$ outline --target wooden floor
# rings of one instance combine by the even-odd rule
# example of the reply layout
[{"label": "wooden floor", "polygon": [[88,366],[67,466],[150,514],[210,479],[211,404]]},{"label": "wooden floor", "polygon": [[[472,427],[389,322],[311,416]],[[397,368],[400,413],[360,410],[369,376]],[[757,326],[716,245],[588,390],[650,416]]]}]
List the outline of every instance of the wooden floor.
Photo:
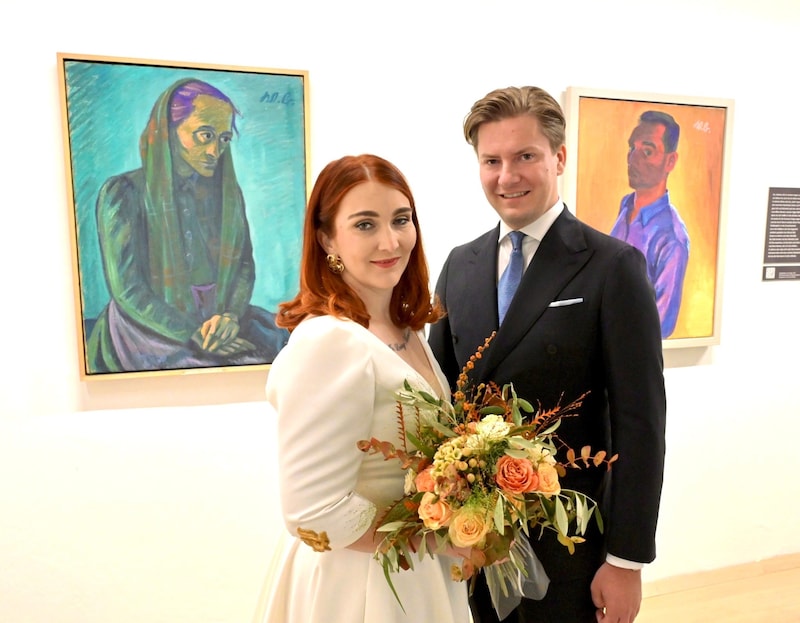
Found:
[{"label": "wooden floor", "polygon": [[645,584],[642,607],[635,623],[800,623],[800,554],[793,554],[754,563],[707,572],[663,580]]}]

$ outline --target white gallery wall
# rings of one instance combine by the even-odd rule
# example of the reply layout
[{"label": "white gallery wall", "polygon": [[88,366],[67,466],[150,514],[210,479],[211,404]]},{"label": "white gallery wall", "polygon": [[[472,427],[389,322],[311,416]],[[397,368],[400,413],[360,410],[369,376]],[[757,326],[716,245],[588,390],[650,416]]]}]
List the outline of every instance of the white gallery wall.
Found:
[{"label": "white gallery wall", "polygon": [[20,0],[0,0],[0,14],[8,35],[0,42],[3,86],[0,106],[3,134],[4,237],[0,250],[0,329],[4,362],[0,379],[0,620],[10,622],[188,621],[213,623],[247,621],[256,601],[275,533],[270,425],[261,414],[265,371],[81,382],[78,374],[75,307],[56,52],[310,71],[311,174],[341,155],[372,152],[390,159],[405,172],[414,191],[433,280],[452,246],[470,240],[497,222],[480,189],[474,154],[462,139],[461,122],[473,101],[497,86],[535,84],[562,98],[568,86],[732,99],[734,103],[724,250],[721,344],[665,352],[669,408],[667,465],[656,561],[645,570],[646,581],[800,552],[800,453],[800,397],[798,385],[800,282],[763,283],[761,277],[768,187],[800,187],[800,83],[795,79],[800,6],[796,0],[674,0],[670,3],[629,0],[361,2],[169,3],[148,0],[128,5],[82,0],[43,6]]}]

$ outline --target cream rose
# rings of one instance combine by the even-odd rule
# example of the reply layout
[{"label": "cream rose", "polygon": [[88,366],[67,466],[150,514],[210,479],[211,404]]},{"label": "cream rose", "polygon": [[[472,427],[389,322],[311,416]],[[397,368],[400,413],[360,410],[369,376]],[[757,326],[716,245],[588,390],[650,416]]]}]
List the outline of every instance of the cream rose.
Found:
[{"label": "cream rose", "polygon": [[451,542],[458,547],[481,547],[485,537],[491,526],[489,519],[485,511],[482,509],[467,506],[461,508],[454,513],[449,525],[448,532]]},{"label": "cream rose", "polygon": [[540,478],[537,471],[528,459],[515,458],[508,455],[503,455],[498,461],[496,465],[496,473],[495,478],[498,485],[503,490],[513,494],[517,494],[529,492],[537,490]]},{"label": "cream rose", "polygon": [[539,480],[537,491],[549,496],[549,495],[558,494],[561,490],[557,471],[555,467],[547,462],[543,462],[538,465],[537,472]]},{"label": "cream rose", "polygon": [[453,515],[453,511],[449,505],[435,494],[431,492],[426,492],[423,496],[418,511],[419,516],[426,527],[433,530],[437,530],[448,525]]}]

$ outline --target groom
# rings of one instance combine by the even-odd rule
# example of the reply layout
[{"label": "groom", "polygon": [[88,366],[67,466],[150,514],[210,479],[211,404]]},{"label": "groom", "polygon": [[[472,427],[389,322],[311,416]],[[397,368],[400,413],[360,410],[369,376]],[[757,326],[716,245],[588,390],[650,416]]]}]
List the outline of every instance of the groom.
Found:
[{"label": "groom", "polygon": [[[476,149],[482,186],[487,199],[501,219],[498,226],[473,241],[452,250],[441,271],[436,290],[448,315],[431,328],[430,343],[452,386],[467,359],[493,330],[498,333],[471,375],[474,381],[513,382],[518,395],[545,408],[567,403],[588,391],[579,416],[563,419],[557,436],[576,451],[586,445],[620,455],[609,474],[601,469],[570,470],[561,486],[582,491],[602,503],[605,533],[593,532],[572,556],[550,531],[531,534],[532,546],[552,581],[543,600],[524,600],[505,621],[516,623],[593,623],[597,621],[633,622],[641,603],[641,567],[655,558],[655,535],[664,465],[666,404],[659,318],[643,255],[633,247],[578,222],[562,203],[556,186],[566,164],[565,119],[558,102],[538,87],[496,89],[474,104],[464,123],[465,138]],[[498,622],[482,576],[470,601],[475,623]]]}]

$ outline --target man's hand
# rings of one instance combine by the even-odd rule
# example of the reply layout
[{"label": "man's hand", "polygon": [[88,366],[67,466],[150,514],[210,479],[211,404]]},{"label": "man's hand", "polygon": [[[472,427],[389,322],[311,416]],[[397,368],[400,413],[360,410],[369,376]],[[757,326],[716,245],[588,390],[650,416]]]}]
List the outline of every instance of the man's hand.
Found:
[{"label": "man's hand", "polygon": [[596,615],[597,621],[604,623],[633,623],[639,611],[642,597],[641,570],[631,570],[614,566],[606,562],[598,570],[591,585],[591,594],[593,602],[598,609]]}]

